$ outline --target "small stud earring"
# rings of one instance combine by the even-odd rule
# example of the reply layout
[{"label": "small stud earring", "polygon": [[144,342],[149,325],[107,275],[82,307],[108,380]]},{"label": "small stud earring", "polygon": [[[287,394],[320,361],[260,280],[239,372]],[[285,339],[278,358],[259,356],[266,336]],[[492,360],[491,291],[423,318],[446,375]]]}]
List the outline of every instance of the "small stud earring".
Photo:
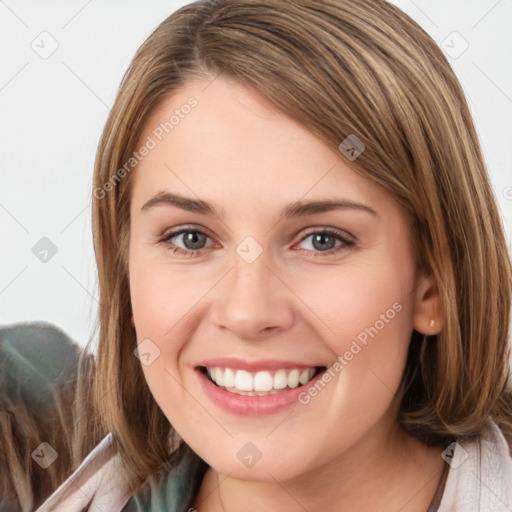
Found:
[{"label": "small stud earring", "polygon": [[429,324],[431,328],[434,328],[435,325],[435,321],[432,319]]}]

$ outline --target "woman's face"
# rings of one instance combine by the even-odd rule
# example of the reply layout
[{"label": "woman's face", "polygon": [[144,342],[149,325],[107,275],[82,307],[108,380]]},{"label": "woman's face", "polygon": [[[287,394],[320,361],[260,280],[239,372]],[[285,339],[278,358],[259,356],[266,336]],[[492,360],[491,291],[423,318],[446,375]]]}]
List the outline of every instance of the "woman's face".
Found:
[{"label": "woman's face", "polygon": [[130,292],[142,369],[153,396],[177,432],[207,463],[225,474],[245,479],[291,478],[351,454],[356,457],[356,447],[376,445],[396,428],[396,402],[392,398],[400,383],[413,327],[420,330],[428,315],[426,297],[430,281],[416,271],[408,217],[386,190],[355,173],[343,158],[294,121],[272,107],[263,97],[222,76],[213,81],[193,81],[160,105],[149,120],[139,143],[149,149],[139,151],[140,162],[133,172],[129,258]]}]

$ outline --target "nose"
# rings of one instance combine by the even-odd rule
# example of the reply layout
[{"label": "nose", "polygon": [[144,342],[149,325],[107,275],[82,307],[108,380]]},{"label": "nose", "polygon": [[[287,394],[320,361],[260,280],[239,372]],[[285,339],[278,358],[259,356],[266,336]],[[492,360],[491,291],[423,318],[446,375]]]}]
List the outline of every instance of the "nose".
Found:
[{"label": "nose", "polygon": [[217,287],[217,291],[211,313],[211,319],[218,328],[229,330],[236,337],[247,340],[262,340],[270,336],[274,337],[279,332],[290,328],[294,320],[293,299],[294,295],[283,278],[270,268],[268,259],[263,254],[250,264],[237,255],[234,260],[234,266]]}]

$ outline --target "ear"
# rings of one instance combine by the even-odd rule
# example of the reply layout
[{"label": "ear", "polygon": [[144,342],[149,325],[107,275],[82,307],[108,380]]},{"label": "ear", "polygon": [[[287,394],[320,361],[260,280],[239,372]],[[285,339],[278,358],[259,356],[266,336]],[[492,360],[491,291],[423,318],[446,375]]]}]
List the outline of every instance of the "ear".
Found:
[{"label": "ear", "polygon": [[414,329],[423,334],[431,336],[438,334],[442,330],[444,323],[444,317],[441,305],[439,290],[437,284],[432,275],[427,275],[421,272],[417,277],[415,293],[415,306],[413,320]]}]

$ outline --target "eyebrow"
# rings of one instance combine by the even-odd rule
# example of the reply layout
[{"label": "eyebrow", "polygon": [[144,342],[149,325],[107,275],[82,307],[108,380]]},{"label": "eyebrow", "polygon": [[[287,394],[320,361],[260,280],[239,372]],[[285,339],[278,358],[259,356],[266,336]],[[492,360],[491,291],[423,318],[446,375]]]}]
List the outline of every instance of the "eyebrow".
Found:
[{"label": "eyebrow", "polygon": [[[354,209],[364,211],[374,216],[379,217],[378,213],[372,208],[364,204],[345,199],[327,199],[304,202],[300,200],[284,207],[281,212],[281,216],[285,218],[307,216],[339,209]],[[201,214],[219,216],[214,206],[205,201],[188,197],[173,193],[162,191],[150,199],[141,207],[141,211],[143,212],[159,206],[171,205],[184,210]]]}]

